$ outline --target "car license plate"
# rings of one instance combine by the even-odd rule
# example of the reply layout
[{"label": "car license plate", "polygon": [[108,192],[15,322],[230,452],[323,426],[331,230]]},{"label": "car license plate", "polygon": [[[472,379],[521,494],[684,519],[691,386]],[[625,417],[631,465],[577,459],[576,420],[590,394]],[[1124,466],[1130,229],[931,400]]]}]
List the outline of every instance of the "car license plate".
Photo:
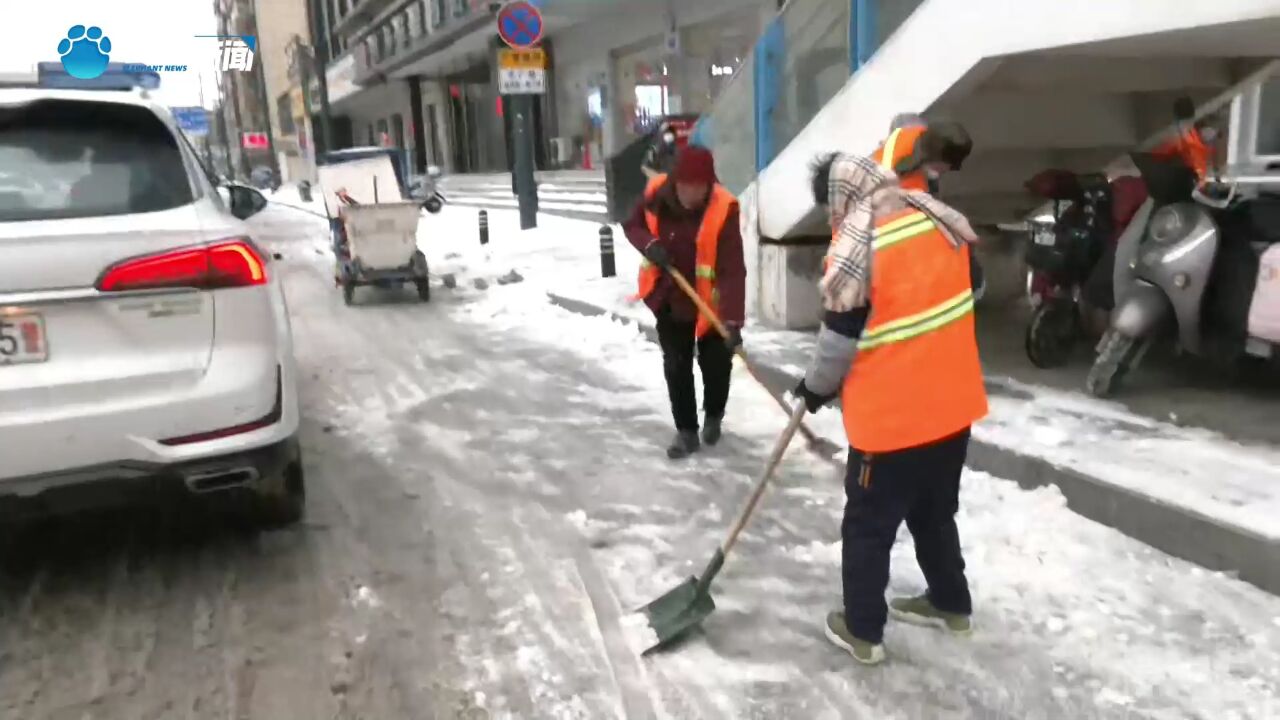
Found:
[{"label": "car license plate", "polygon": [[43,319],[39,314],[31,314],[0,315],[0,365],[45,362],[48,358],[48,350]]}]

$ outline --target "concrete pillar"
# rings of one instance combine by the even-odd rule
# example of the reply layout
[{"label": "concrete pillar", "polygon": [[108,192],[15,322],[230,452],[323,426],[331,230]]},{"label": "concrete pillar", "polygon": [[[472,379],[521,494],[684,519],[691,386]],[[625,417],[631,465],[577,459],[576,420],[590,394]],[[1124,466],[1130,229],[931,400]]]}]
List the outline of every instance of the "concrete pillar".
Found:
[{"label": "concrete pillar", "polygon": [[790,241],[786,244],[761,242],[759,248],[759,319],[766,325],[782,329],[805,330],[817,328],[820,323],[822,312],[818,285],[821,275],[822,260],[827,250],[828,242],[826,238],[815,238],[805,242]]},{"label": "concrete pillar", "polygon": [[602,92],[602,109],[604,117],[603,135],[604,157],[594,160],[602,165],[606,158],[621,150],[624,135],[623,131],[624,121],[621,115],[623,103],[619,86],[618,60],[616,52],[610,51],[606,57],[605,85]]}]

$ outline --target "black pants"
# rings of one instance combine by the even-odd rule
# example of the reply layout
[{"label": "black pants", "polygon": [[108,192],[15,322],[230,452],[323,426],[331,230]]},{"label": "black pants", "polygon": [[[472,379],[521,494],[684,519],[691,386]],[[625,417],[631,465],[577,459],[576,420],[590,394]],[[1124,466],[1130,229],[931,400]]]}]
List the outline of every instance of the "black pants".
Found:
[{"label": "black pants", "polygon": [[843,594],[847,626],[856,637],[875,644],[881,642],[888,611],[885,595],[889,580],[890,554],[899,526],[905,520],[913,537],[917,560],[927,581],[930,600],[941,611],[970,614],[971,602],[955,519],[961,474],[966,457],[970,434],[969,429],[932,444],[869,457],[854,449],[850,454],[846,479],[847,502],[842,527]]},{"label": "black pants", "polygon": [[732,358],[721,336],[713,331],[699,339],[695,338],[695,323],[676,320],[671,317],[669,309],[665,308],[657,314],[657,329],[664,358],[664,371],[674,420],[677,430],[697,431],[699,427],[696,391],[693,373],[695,349],[703,380],[704,408],[707,417],[722,417],[727,403],[732,365]]}]

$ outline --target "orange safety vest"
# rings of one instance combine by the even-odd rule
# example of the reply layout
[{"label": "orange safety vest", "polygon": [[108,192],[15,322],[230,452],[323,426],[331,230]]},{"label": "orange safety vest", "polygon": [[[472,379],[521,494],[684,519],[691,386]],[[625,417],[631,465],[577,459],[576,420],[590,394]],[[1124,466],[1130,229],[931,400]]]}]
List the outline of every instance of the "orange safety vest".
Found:
[{"label": "orange safety vest", "polygon": [[986,415],[988,407],[975,333],[974,306],[967,247],[955,249],[927,215],[912,207],[878,221],[872,244],[873,250],[869,316],[853,363],[842,388],[842,404],[845,427],[851,446],[865,453],[891,452],[927,444],[964,430]]},{"label": "orange safety vest", "polygon": [[[913,154],[917,142],[926,130],[925,126],[911,126],[894,130],[884,142],[872,155],[872,160],[880,164],[883,169],[893,171],[898,163]],[[901,176],[899,184],[904,189],[909,190],[928,191],[928,180],[923,171],[917,171]]]},{"label": "orange safety vest", "polygon": [[[871,159],[886,170],[892,171],[897,163],[912,154],[915,144],[921,136],[926,128],[922,126],[911,126],[893,130],[886,140],[873,152]],[[928,191],[928,180],[923,172],[913,172],[899,178],[899,185],[904,189],[911,190]],[[828,272],[830,261],[830,253],[838,242],[839,228],[833,228],[828,252],[823,261],[823,273]]]},{"label": "orange safety vest", "polygon": [[[730,213],[736,205],[736,198],[719,184],[714,184],[696,238],[695,289],[699,297],[719,314],[719,296],[716,280],[717,255],[720,236]],[[630,298],[634,301],[648,297],[654,290],[662,274],[662,269],[642,258],[638,280],[638,293]],[[667,180],[667,174],[658,174],[651,178],[646,187],[644,200],[650,201]],[[646,225],[655,239],[659,236],[659,219],[651,209],[645,209]],[[713,329],[710,321],[699,313],[695,330],[696,337],[701,338]]]}]

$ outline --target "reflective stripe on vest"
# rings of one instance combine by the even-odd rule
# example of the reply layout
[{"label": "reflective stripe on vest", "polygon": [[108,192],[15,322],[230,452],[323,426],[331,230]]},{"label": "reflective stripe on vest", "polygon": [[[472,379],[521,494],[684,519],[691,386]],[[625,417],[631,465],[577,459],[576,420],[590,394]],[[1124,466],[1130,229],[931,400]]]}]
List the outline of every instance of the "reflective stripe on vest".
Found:
[{"label": "reflective stripe on vest", "polygon": [[901,128],[892,131],[885,143],[881,154],[880,163],[881,167],[886,170],[892,171],[894,166],[895,152],[898,140],[902,132]]},{"label": "reflective stripe on vest", "polygon": [[[896,172],[897,163],[915,153],[915,145],[926,130],[924,126],[912,125],[893,130],[883,144],[873,153],[872,158],[883,170]],[[906,190],[928,191],[928,180],[923,171],[918,170],[899,176],[899,184]]]},{"label": "reflective stripe on vest", "polygon": [[857,344],[860,351],[910,339],[938,329],[972,312],[974,308],[974,301],[972,289],[968,289],[954,297],[929,309],[913,315],[882,324],[864,333]]}]

